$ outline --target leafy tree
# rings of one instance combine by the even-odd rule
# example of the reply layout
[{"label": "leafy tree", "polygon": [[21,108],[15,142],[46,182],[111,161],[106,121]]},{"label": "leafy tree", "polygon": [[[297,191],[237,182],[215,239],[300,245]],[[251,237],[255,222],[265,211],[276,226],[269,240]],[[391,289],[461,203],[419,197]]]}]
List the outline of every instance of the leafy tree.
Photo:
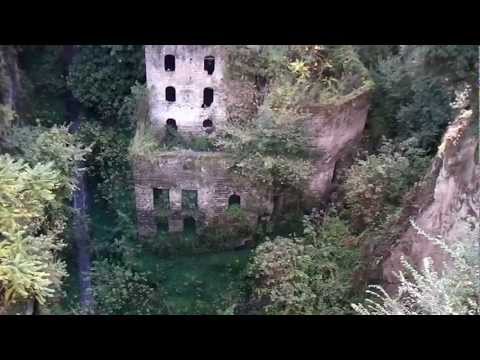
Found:
[{"label": "leafy tree", "polygon": [[379,63],[380,62],[392,56],[398,55],[400,49],[400,45],[355,45],[354,48],[358,54],[360,59],[366,67],[370,70],[375,70]]},{"label": "leafy tree", "polygon": [[0,155],[0,162],[0,296],[6,305],[35,297],[39,303],[44,303],[57,289],[62,277],[66,275],[63,262],[57,260],[54,254],[64,246],[63,241],[57,237],[63,226],[61,222],[41,233],[42,227],[48,207],[57,200],[55,196],[55,191],[60,185],[60,172],[54,169],[53,163],[39,164],[31,167],[22,160],[16,160],[8,155]]},{"label": "leafy tree", "polygon": [[129,267],[111,262],[107,259],[103,259],[94,262],[92,274],[93,289],[96,306],[96,313],[104,315],[145,315],[158,313],[160,309],[155,306],[155,290],[149,283],[147,278],[148,274],[135,271]]},{"label": "leafy tree", "polygon": [[88,150],[78,145],[72,134],[68,133],[66,127],[55,127],[48,129],[37,127],[13,128],[9,135],[16,159],[9,154],[0,156],[0,257],[0,294],[6,304],[34,298],[42,305],[60,289],[62,278],[66,275],[64,262],[58,259],[58,252],[65,246],[63,235],[67,219],[67,208],[65,202],[70,199],[75,186],[75,163],[82,160]]},{"label": "leafy tree", "polygon": [[59,198],[66,199],[71,197],[75,188],[75,175],[83,169],[76,167],[90,151],[90,148],[86,147],[79,143],[74,135],[69,132],[67,127],[55,125],[49,128],[41,126],[26,126],[14,128],[10,134],[9,139],[11,143],[17,150],[18,155],[22,157],[32,165],[39,163],[53,162],[55,167],[60,173],[61,186],[58,190]]},{"label": "leafy tree", "polygon": [[449,121],[455,117],[451,104],[454,99],[455,91],[469,85],[472,90],[471,102],[474,109],[478,108],[475,104],[478,98],[478,85],[474,80],[478,71],[478,48],[473,46],[453,45],[442,46],[424,45],[409,45],[400,47],[399,52],[379,61],[377,65],[373,67],[371,73],[376,85],[375,91],[372,97],[372,105],[369,119],[369,123],[374,142],[378,145],[383,135],[392,138],[397,138],[401,141],[413,136],[417,137],[422,148],[433,154]]},{"label": "leafy tree", "polygon": [[136,82],[145,83],[145,75],[144,53],[143,46],[131,45],[114,45],[105,46],[80,46],[78,53],[75,57],[68,77],[68,85],[74,95],[85,107],[94,111],[102,120],[118,124],[117,116],[124,103],[124,98],[130,94],[131,88]]}]

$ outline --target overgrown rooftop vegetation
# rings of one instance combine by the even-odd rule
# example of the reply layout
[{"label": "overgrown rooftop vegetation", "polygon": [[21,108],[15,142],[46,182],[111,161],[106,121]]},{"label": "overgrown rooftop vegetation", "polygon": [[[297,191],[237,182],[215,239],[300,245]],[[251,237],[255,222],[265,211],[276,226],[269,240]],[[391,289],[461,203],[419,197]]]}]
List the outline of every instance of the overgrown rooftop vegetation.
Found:
[{"label": "overgrown rooftop vegetation", "polygon": [[253,81],[260,87],[265,87],[272,98],[272,108],[298,107],[331,103],[337,101],[342,97],[371,89],[373,84],[368,71],[360,60],[352,46],[308,45],[261,45],[255,46],[233,46],[229,48],[229,58],[227,72],[229,78]]}]

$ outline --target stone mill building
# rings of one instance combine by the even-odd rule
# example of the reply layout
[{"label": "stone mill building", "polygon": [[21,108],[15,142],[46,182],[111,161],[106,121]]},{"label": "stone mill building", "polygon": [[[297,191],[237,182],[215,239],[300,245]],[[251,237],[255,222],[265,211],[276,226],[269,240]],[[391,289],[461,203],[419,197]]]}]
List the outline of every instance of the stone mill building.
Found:
[{"label": "stone mill building", "polygon": [[[228,208],[235,205],[241,207],[253,228],[262,217],[270,215],[273,209],[273,199],[269,189],[260,189],[228,171],[229,163],[228,155],[218,151],[207,151],[178,150],[162,152],[155,160],[135,160],[134,167],[135,189],[139,237],[148,238],[163,230],[172,233],[182,233],[187,227],[200,234],[208,224],[221,222]],[[229,80],[225,75],[225,48],[221,46],[191,45],[147,45],[145,49],[145,56],[151,127],[159,137],[167,131],[174,132],[186,138],[214,138],[222,129],[232,111],[229,105],[238,101],[242,84]],[[336,163],[359,137],[365,125],[369,102],[365,95],[350,98],[341,104],[310,109],[312,115],[307,124],[309,137],[308,142],[312,148],[319,149],[321,154],[315,161],[315,172],[306,191],[306,197],[312,200],[320,199],[328,192],[334,173]]]}]

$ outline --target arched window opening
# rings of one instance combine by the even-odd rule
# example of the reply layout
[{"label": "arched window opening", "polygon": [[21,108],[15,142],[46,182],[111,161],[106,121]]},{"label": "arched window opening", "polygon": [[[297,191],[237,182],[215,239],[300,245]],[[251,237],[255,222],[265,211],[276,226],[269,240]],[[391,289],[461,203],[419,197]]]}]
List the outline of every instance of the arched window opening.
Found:
[{"label": "arched window opening", "polygon": [[178,129],[176,123],[176,121],[174,119],[170,118],[171,119],[167,119],[166,123],[167,129],[174,131],[177,131]]},{"label": "arched window opening", "polygon": [[167,101],[171,102],[175,102],[176,100],[176,91],[174,87],[170,86],[168,87],[167,87],[165,92],[166,100]]},{"label": "arched window opening", "polygon": [[240,207],[240,200],[241,202],[240,196],[234,194],[230,196],[228,200],[228,207],[230,208],[234,206]]},{"label": "arched window opening", "polygon": [[209,106],[213,103],[214,97],[214,92],[212,88],[205,88],[203,94],[203,103],[202,107],[211,107]]},{"label": "arched window opening", "polygon": [[208,75],[212,75],[214,71],[215,67],[215,58],[212,56],[206,56],[204,59],[204,70],[208,72],[207,73]]},{"label": "arched window opening", "polygon": [[206,128],[213,127],[213,122],[209,119],[207,119],[203,121],[203,127]]},{"label": "arched window opening", "polygon": [[205,132],[209,134],[213,132],[213,122],[209,119],[207,119],[203,121],[203,124],[202,124],[205,131]]},{"label": "arched window opening", "polygon": [[164,63],[165,71],[170,72],[171,70],[171,72],[175,71],[175,56],[173,55],[166,55],[164,59]]}]

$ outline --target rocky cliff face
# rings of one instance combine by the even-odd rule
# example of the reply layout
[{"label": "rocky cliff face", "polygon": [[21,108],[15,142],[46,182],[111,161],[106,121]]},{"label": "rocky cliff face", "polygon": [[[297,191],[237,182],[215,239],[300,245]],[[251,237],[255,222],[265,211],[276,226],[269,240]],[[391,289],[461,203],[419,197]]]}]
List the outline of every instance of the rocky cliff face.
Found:
[{"label": "rocky cliff face", "polygon": [[338,161],[355,151],[360,140],[366,123],[369,106],[369,92],[365,91],[358,94],[354,94],[340,103],[328,105],[323,105],[316,108],[311,107],[307,110],[313,115],[306,122],[305,126],[307,130],[309,147],[314,155],[314,172],[308,187],[305,191],[305,198],[310,200],[308,206],[318,206],[319,202],[327,199],[330,193],[330,189]]},{"label": "rocky cliff face", "polygon": [[474,119],[471,110],[464,110],[447,129],[430,170],[421,184],[413,191],[410,205],[406,207],[400,221],[402,230],[399,237],[388,245],[387,249],[383,248],[380,255],[383,259],[380,265],[382,281],[387,289],[394,289],[397,280],[393,273],[401,269],[400,259],[402,255],[417,267],[425,257],[432,257],[437,266],[446,260],[444,252],[430,241],[416,231],[409,222],[409,217],[423,230],[429,234],[442,237],[448,243],[467,240],[466,233],[471,225],[472,220],[477,222],[480,215],[480,187],[478,151],[479,141],[475,130],[478,126],[478,120]]},{"label": "rocky cliff face", "polygon": [[20,73],[17,61],[17,54],[15,49],[10,46],[0,46],[0,104],[6,105],[15,111],[15,107],[18,95],[20,84]]}]

